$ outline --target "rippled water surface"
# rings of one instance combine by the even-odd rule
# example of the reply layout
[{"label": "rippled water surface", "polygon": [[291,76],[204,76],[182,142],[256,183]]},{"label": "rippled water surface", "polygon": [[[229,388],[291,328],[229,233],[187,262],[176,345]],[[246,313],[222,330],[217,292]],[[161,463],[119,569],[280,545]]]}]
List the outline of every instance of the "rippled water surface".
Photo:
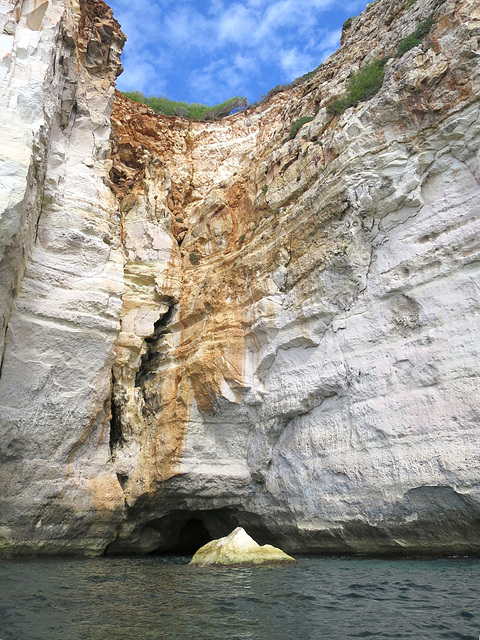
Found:
[{"label": "rippled water surface", "polygon": [[151,639],[208,640],[250,639],[255,640],[339,640],[363,638],[427,640],[445,638],[478,640],[480,632],[480,560],[464,559],[403,561],[301,558],[296,566],[269,568],[200,569],[186,566],[187,558],[146,557],[142,558],[109,558],[93,560],[55,560],[6,562],[0,563],[0,640],[147,640]]}]

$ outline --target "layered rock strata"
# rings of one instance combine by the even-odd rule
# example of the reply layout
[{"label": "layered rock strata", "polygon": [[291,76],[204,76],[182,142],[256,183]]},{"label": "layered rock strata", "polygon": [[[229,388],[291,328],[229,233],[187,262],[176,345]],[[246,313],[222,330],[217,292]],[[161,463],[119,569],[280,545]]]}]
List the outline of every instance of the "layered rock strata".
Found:
[{"label": "layered rock strata", "polygon": [[0,547],[15,552],[98,553],[123,510],[123,494],[111,469],[109,439],[111,371],[122,303],[124,259],[118,232],[117,203],[105,179],[110,168],[110,113],[114,96],[113,82],[120,69],[120,56],[124,39],[110,9],[100,1],[76,2],[26,0],[0,3],[1,81],[0,102],[1,179],[0,300],[2,323],[0,397],[1,452],[0,456],[1,514]]},{"label": "layered rock strata", "polygon": [[[244,112],[210,124],[160,116],[118,94],[109,120],[122,35],[102,3],[49,2],[37,33],[28,26],[29,12],[14,18],[13,6],[2,4],[11,51],[5,80],[18,104],[20,87],[33,91],[21,74],[41,63],[46,80],[38,83],[38,98],[23,118],[35,118],[38,143],[27,120],[17,126],[23,147],[5,168],[12,180],[2,225],[6,259],[2,262],[3,356],[0,384],[2,515],[1,544],[6,552],[145,552],[181,548],[244,526],[261,542],[272,542],[290,551],[394,553],[479,552],[479,408],[477,399],[479,290],[480,124],[479,114],[480,12],[475,0],[418,0],[408,9],[402,0],[379,0],[353,21],[343,35],[341,48],[309,80]],[[367,63],[395,53],[399,41],[431,15],[434,25],[421,45],[386,63],[383,87],[373,98],[334,117],[326,107],[346,90],[349,76]],[[288,134],[293,124],[305,114],[314,117],[292,140]],[[23,58],[14,51],[27,37],[36,40]]]}]

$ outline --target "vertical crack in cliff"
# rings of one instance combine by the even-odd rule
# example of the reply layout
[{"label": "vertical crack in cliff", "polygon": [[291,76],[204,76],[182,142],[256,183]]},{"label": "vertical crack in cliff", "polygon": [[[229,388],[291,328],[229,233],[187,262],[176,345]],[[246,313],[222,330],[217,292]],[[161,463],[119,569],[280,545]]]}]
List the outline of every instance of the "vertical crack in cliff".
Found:
[{"label": "vertical crack in cliff", "polygon": [[4,317],[3,320],[3,324],[2,328],[3,338],[3,342],[2,340],[3,347],[0,358],[0,377],[1,379],[6,349],[6,336],[8,328],[8,324]]},{"label": "vertical crack in cliff", "polygon": [[40,204],[38,216],[37,216],[35,224],[35,229],[34,244],[36,245],[38,240],[38,236],[40,221],[43,211],[43,199]]},{"label": "vertical crack in cliff", "polygon": [[115,448],[123,443],[124,439],[121,418],[121,406],[115,396],[115,383],[114,374],[112,370],[110,409],[111,413],[110,424],[110,435],[109,442],[111,454]]},{"label": "vertical crack in cliff", "polygon": [[[155,374],[158,365],[165,355],[162,347],[165,336],[171,332],[168,326],[177,308],[177,301],[172,297],[162,298],[162,303],[168,306],[167,311],[155,322],[152,336],[145,339],[146,352],[141,359],[140,365],[135,378],[135,386],[141,389],[144,400],[144,412],[149,414],[158,410],[161,399],[154,392],[147,393],[145,389],[145,382]],[[122,417],[122,408],[127,401],[116,386],[114,372],[112,371],[111,393],[110,444],[111,453],[126,441]]]},{"label": "vertical crack in cliff", "polygon": [[172,332],[168,327],[174,315],[178,308],[177,300],[171,297],[167,297],[163,301],[168,307],[168,311],[155,322],[154,331],[151,337],[145,340],[146,352],[142,357],[139,369],[136,375],[135,382],[135,387],[143,387],[145,382],[156,370],[158,365],[164,357],[163,343],[166,335]]}]

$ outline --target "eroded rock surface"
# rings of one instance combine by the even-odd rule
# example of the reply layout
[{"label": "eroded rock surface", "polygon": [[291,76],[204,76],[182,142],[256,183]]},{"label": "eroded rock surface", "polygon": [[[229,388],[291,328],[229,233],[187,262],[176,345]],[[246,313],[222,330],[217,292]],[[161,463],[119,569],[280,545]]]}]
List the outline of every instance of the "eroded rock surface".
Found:
[{"label": "eroded rock surface", "polygon": [[[480,11],[476,0],[418,0],[408,9],[403,0],[379,0],[353,21],[342,37],[342,46],[308,81],[240,114],[209,124],[159,116],[117,94],[109,120],[122,37],[104,3],[49,2],[37,32],[29,28],[41,15],[16,17],[12,4],[1,3],[3,60],[11,104],[22,104],[20,85],[34,105],[18,112],[19,152],[0,169],[13,176],[2,212],[1,296],[4,341],[0,384],[2,544],[7,552],[145,552],[171,549],[244,526],[261,542],[273,542],[289,551],[465,553],[480,551],[478,364],[479,360],[480,62]],[[431,15],[435,24],[421,45],[386,63],[383,87],[372,99],[333,117],[326,106],[344,92],[350,74],[376,58],[395,53],[399,41]],[[297,118],[313,115],[292,141],[288,134]],[[20,75],[41,64],[44,80]],[[11,131],[7,115],[0,111],[2,130]],[[14,54],[25,41],[28,56]]]},{"label": "eroded rock surface", "polygon": [[243,528],[237,527],[231,534],[218,540],[214,540],[201,547],[195,554],[189,564],[195,566],[209,566],[214,565],[219,566],[242,565],[267,565],[283,563],[295,563],[295,559],[276,548],[271,545],[258,545],[246,532]]},{"label": "eroded rock surface", "polygon": [[0,399],[1,444],[0,449],[0,547],[15,552],[98,553],[124,509],[123,494],[111,465],[109,444],[111,373],[122,305],[124,257],[118,235],[117,202],[105,181],[110,167],[110,113],[114,95],[112,84],[119,70],[123,37],[110,9],[101,2],[32,1],[0,3],[1,80],[0,103],[0,174],[0,308],[2,320]]}]

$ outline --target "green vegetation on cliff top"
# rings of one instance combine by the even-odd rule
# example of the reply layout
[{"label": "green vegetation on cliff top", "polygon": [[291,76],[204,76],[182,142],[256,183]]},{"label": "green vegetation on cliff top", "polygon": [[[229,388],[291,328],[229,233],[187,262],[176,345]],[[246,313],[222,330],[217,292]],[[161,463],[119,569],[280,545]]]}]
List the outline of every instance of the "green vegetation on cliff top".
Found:
[{"label": "green vegetation on cliff top", "polygon": [[[148,97],[139,91],[122,92],[122,94],[133,101],[143,104],[150,108],[156,113],[161,113],[168,116],[179,116],[188,118],[194,120],[217,120],[229,115],[249,106],[257,106],[258,102],[248,106],[248,100],[244,97],[234,97],[224,102],[211,107],[205,104],[174,101],[164,97],[160,97],[152,96]],[[320,64],[317,68],[297,78],[288,84],[282,85],[278,85],[269,91],[265,96],[261,96],[259,102],[263,102],[267,100],[278,93],[299,85],[313,77],[321,66]]]},{"label": "green vegetation on cliff top", "polygon": [[[121,92],[131,100],[145,105],[150,108],[156,113],[161,113],[168,116],[180,116],[195,120],[217,120],[236,112],[249,106],[246,98],[236,96],[224,102],[211,107],[205,104],[174,101],[164,97],[151,96],[147,97],[139,91]],[[346,94],[329,104],[327,108],[330,113],[339,114],[343,113],[346,109],[370,98],[377,93],[383,84],[385,63],[393,56],[389,55],[381,59],[377,59],[364,67],[350,77]],[[429,32],[434,23],[433,17],[431,16],[418,25],[417,29],[399,42],[395,56],[399,58],[412,48],[420,44],[423,39]],[[267,100],[275,94],[301,84],[314,76],[321,66],[320,64],[316,69],[304,75],[285,85],[279,85],[270,90],[267,95],[260,98],[260,102]],[[290,139],[294,138],[299,129],[312,118],[303,118],[294,123],[289,135]],[[349,18],[344,25],[344,29],[349,27],[353,19]],[[407,6],[411,6],[415,0],[409,0]]]},{"label": "green vegetation on cliff top", "polygon": [[248,105],[246,98],[236,96],[224,102],[211,107],[198,103],[190,103],[173,101],[163,97],[157,97],[153,96],[147,97],[142,93],[138,91],[124,92],[122,94],[134,101],[145,105],[157,113],[161,113],[168,116],[180,116],[195,120],[212,120],[224,117]]}]

